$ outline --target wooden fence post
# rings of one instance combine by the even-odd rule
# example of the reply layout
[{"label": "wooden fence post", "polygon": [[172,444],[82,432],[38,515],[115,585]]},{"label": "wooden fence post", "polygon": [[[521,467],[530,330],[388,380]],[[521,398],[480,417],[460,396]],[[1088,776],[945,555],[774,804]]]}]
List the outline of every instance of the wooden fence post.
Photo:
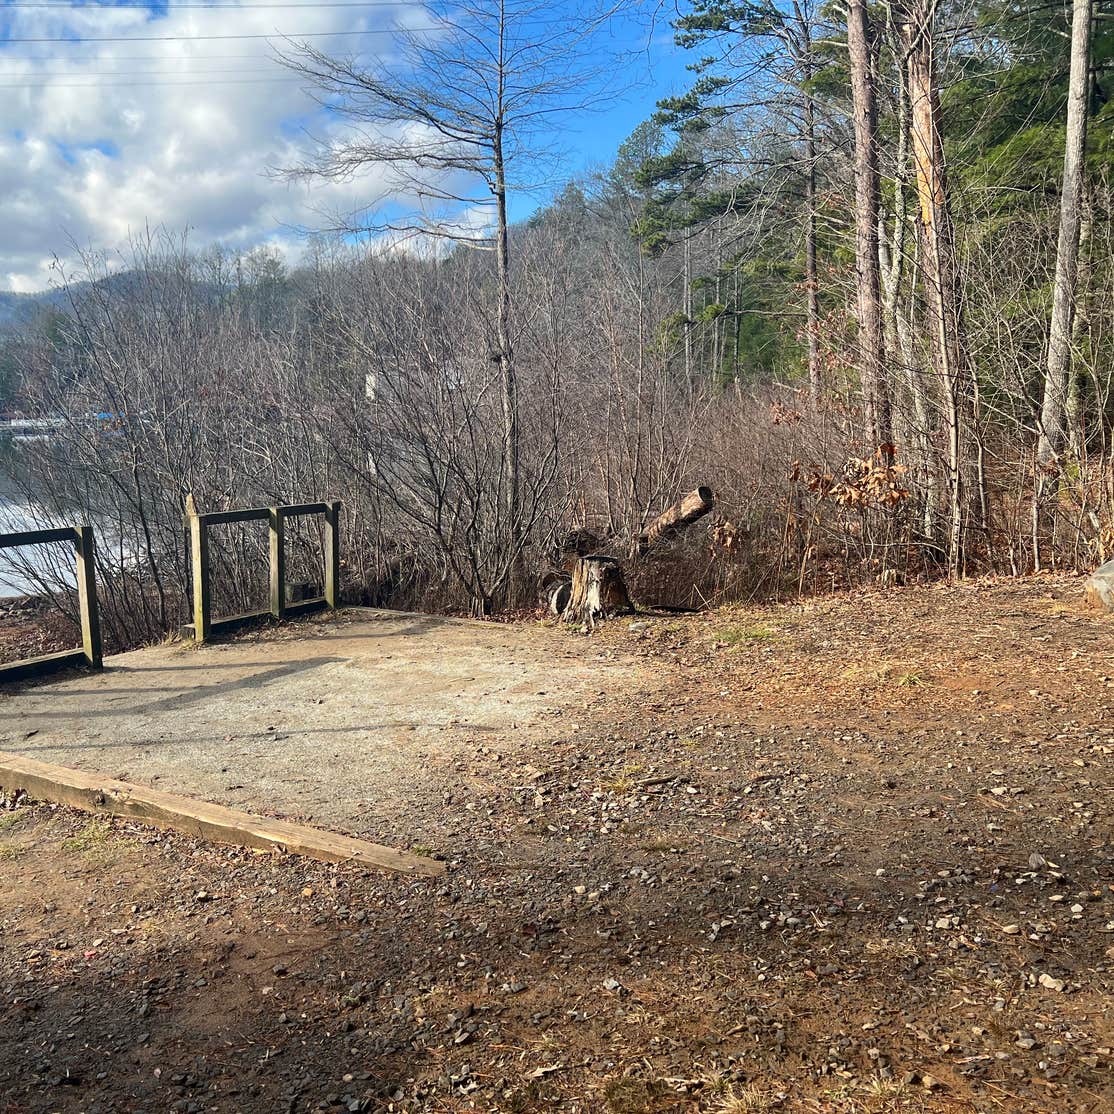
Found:
[{"label": "wooden fence post", "polygon": [[328,608],[338,609],[340,594],[340,574],[339,570],[340,548],[339,528],[341,503],[337,500],[327,503],[324,517],[325,523],[324,552],[324,594]]},{"label": "wooden fence post", "polygon": [[103,664],[103,649],[97,601],[94,534],[91,525],[76,526],[75,550],[76,556],[77,580],[83,652],[88,663],[92,668],[101,669]]},{"label": "wooden fence post", "polygon": [[285,568],[284,519],[278,507],[271,507],[269,521],[270,543],[270,610],[275,620],[281,620],[285,612]]},{"label": "wooden fence post", "polygon": [[191,515],[188,520],[190,529],[193,588],[194,640],[198,643],[203,643],[211,636],[211,601],[209,577],[209,556],[207,526],[199,515]]}]

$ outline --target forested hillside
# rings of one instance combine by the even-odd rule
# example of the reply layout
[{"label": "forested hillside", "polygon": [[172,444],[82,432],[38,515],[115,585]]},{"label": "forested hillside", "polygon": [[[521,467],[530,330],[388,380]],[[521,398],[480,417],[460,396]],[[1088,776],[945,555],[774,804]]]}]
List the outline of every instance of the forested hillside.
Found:
[{"label": "forested hillside", "polygon": [[[108,622],[121,643],[157,634],[178,622],[186,578],[180,516],[189,492],[204,510],[336,496],[345,504],[349,588],[372,602],[484,612],[531,602],[570,530],[590,530],[602,548],[627,558],[646,522],[698,482],[716,490],[716,515],[631,576],[641,598],[690,605],[743,595],[809,592],[849,583],[1092,564],[1114,549],[1110,74],[1114,4],[1037,2],[741,3],[699,0],[674,22],[676,38],[692,55],[692,85],[635,130],[606,169],[565,185],[527,222],[506,226],[506,206],[470,239],[347,234],[320,242],[309,261],[289,270],[265,249],[240,256],[153,236],[124,260],[128,281],[101,282],[121,263],[91,256],[72,297],[7,342],[21,372],[17,400],[28,413],[66,418],[61,436],[24,447],[37,499],[55,513],[112,523],[116,544],[102,547]],[[492,121],[437,153],[447,167],[474,172],[498,201],[517,189],[512,155],[490,141],[516,118],[494,99]],[[389,86],[347,80],[340,62],[313,53],[294,62],[360,119],[377,119]],[[251,539],[232,543],[220,559],[247,568]],[[395,157],[429,162],[431,150],[408,148]]]}]

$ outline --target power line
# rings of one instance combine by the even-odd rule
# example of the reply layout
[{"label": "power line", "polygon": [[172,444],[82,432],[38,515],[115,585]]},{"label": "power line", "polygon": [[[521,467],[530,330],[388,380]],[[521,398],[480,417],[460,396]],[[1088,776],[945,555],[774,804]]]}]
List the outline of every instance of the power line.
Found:
[{"label": "power line", "polygon": [[233,66],[217,68],[206,67],[180,70],[156,69],[92,71],[52,71],[43,69],[18,72],[6,72],[0,69],[0,82],[26,79],[35,83],[50,81],[54,78],[123,78],[152,76],[185,77],[212,74],[235,74],[240,76],[253,74],[278,76],[275,71],[281,67],[275,65],[270,67],[256,69]]},{"label": "power line", "polygon": [[284,77],[219,79],[208,79],[201,81],[138,81],[94,83],[0,83],[1,89],[100,89],[144,87],[234,85],[277,83],[304,80],[300,75],[292,74]]},{"label": "power line", "polygon": [[11,43],[66,43],[74,45],[83,45],[89,43],[223,41],[230,40],[268,40],[278,38],[286,38],[296,40],[327,37],[348,37],[362,35],[396,34],[400,32],[431,31],[444,29],[436,25],[410,27],[399,27],[379,29],[300,33],[284,32],[185,36],[181,35],[154,36],[66,37],[11,37],[0,40],[0,45]]},{"label": "power line", "polygon": [[[113,54],[107,57],[100,56],[90,60],[97,63],[130,62],[157,62],[162,63],[183,62],[234,61],[261,61],[272,56],[258,52],[253,54],[225,54],[207,55],[197,54],[175,55],[119,55]],[[32,64],[39,62],[56,62],[73,63],[73,59],[59,57],[58,52],[36,55],[28,55],[0,52],[0,60],[22,61]],[[75,45],[80,45],[81,40],[74,40]]]},{"label": "power line", "polygon": [[[319,3],[291,2],[284,0],[275,3],[259,4],[234,4],[209,2],[205,0],[184,0],[184,2],[172,2],[168,8],[168,12],[184,9],[211,9],[233,11],[267,10],[272,8],[291,9],[336,8],[408,8],[414,5],[407,0],[323,0]],[[52,2],[48,0],[15,0],[0,6],[0,12],[15,9],[30,9],[71,11],[84,13],[94,11],[114,12],[124,10],[131,10],[162,14],[153,11],[148,3],[92,4]]]}]

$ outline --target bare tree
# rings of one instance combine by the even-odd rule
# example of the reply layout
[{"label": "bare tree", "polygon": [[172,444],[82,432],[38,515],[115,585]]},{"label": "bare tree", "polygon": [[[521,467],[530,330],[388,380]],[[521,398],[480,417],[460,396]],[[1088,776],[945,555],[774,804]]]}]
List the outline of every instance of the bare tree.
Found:
[{"label": "bare tree", "polygon": [[[399,27],[391,56],[366,64],[299,44],[282,55],[283,63],[315,84],[324,102],[352,126],[342,136],[321,144],[314,157],[294,173],[345,179],[372,168],[391,168],[381,195],[368,199],[367,212],[349,215],[345,228],[430,242],[445,241],[494,252],[497,292],[489,358],[499,368],[502,432],[501,475],[502,528],[507,549],[516,555],[526,542],[521,500],[519,368],[515,350],[517,321],[508,199],[514,191],[529,190],[542,182],[556,117],[588,107],[601,90],[599,67],[585,62],[587,42],[617,10],[617,5],[566,15],[536,0],[467,0],[435,18],[436,30],[418,32]],[[398,218],[385,215],[386,203],[404,198],[410,209]]]}]

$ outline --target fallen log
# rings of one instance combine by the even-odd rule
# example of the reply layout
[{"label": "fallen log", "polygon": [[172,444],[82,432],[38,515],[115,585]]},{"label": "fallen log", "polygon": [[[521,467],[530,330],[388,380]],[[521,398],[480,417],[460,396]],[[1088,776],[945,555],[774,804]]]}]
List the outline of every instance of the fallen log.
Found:
[{"label": "fallen log", "polygon": [[708,513],[714,507],[714,494],[709,487],[701,486],[686,495],[646,527],[639,536],[637,548],[638,556],[643,556],[654,546],[674,537],[694,522]]},{"label": "fallen log", "polygon": [[549,608],[553,615],[562,615],[567,608],[571,597],[571,584],[567,581],[562,581],[552,586],[549,590]]},{"label": "fallen log", "polygon": [[633,610],[619,561],[612,557],[597,554],[578,558],[573,568],[571,590],[563,614],[566,622],[579,622],[585,630],[593,630],[598,619],[609,617],[617,612]]}]

